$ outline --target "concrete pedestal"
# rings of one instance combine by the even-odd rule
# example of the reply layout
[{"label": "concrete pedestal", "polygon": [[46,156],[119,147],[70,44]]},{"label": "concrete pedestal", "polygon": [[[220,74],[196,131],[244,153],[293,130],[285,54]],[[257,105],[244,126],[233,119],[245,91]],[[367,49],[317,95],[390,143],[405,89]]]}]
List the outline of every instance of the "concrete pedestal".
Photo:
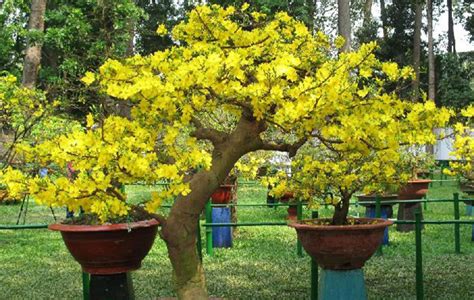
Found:
[{"label": "concrete pedestal", "polygon": [[103,275],[90,275],[90,290],[89,292],[90,300],[108,300],[112,299],[117,300],[135,300],[131,274],[129,273],[119,273],[121,274]]},{"label": "concrete pedestal", "polygon": [[[212,227],[212,239],[214,248],[227,248],[232,247],[232,228],[229,226],[221,227]],[[231,211],[229,207],[213,207],[212,210],[212,223],[231,223]]]},{"label": "concrete pedestal", "polygon": [[367,295],[363,271],[362,269],[346,270],[330,270],[322,269],[319,281],[318,292],[320,300],[367,300]]},{"label": "concrete pedestal", "polygon": [[[385,219],[389,219],[393,216],[393,212],[392,205],[382,205],[381,208],[381,218]],[[376,207],[371,205],[370,206],[366,206],[366,208],[365,217],[370,218],[376,218]],[[389,243],[389,234],[388,227],[386,228],[385,229],[382,244],[384,245],[388,245]]]}]

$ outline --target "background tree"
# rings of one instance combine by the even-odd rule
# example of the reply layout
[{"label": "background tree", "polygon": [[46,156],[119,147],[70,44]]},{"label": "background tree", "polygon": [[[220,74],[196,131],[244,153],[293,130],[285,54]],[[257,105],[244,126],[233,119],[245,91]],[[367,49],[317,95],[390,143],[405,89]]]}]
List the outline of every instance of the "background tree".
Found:
[{"label": "background tree", "polygon": [[456,53],[455,40],[454,30],[453,11],[453,1],[451,0],[447,0],[446,5],[447,3],[448,17],[448,49],[447,47],[448,53]]},{"label": "background tree", "polygon": [[33,88],[36,83],[41,60],[42,36],[44,29],[44,21],[46,6],[46,0],[32,0],[31,3],[30,13],[27,27],[28,33],[27,45],[25,53],[23,72],[22,83],[26,88]]},{"label": "background tree", "polygon": [[415,76],[412,82],[412,86],[413,100],[416,101],[419,99],[420,74],[421,47],[421,37],[422,17],[423,5],[422,0],[415,0],[415,3],[413,4],[414,10],[414,22],[413,45],[413,65]]},{"label": "background tree", "polygon": [[352,31],[351,29],[350,6],[350,1],[346,0],[338,0],[338,32],[340,36],[344,37],[345,41],[343,47],[340,49],[343,51],[349,51],[351,48],[351,42],[352,38],[351,35]]},{"label": "background tree", "polygon": [[0,44],[0,71],[6,71],[18,77],[21,77],[24,57],[24,51],[26,44],[26,29],[28,18],[28,12],[30,8],[28,1],[12,0],[4,0],[0,9],[0,40],[2,41]]}]

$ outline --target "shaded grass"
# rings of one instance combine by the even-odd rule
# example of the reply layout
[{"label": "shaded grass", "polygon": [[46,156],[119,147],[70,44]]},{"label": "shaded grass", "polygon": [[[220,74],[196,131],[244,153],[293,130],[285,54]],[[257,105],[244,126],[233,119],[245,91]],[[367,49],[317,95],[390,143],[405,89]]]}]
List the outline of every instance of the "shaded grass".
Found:
[{"label": "shaded grass", "polygon": [[[215,257],[203,256],[210,295],[232,299],[310,299],[310,260],[308,256],[299,259],[296,254],[296,236],[294,230],[285,226],[239,227],[232,249],[215,249]],[[58,233],[45,230],[0,230],[0,299],[82,299],[81,271],[79,266],[68,253]],[[461,225],[461,255],[454,254],[454,225],[426,225],[423,235],[423,254],[425,293],[426,299],[474,299],[472,284],[474,280],[474,243],[470,242],[471,226]],[[369,299],[415,299],[415,239],[413,233],[398,233],[393,226],[390,230],[390,246],[384,248],[383,257],[374,257],[366,263],[365,271]],[[164,244],[158,237],[150,253],[145,259],[141,269],[133,273],[136,299],[154,299],[158,297],[173,296],[171,268]],[[285,219],[286,211],[284,207],[241,208],[237,209],[240,222],[253,222],[264,221],[277,222]],[[430,220],[453,219],[453,203],[430,203],[424,212],[425,218]],[[265,203],[266,191],[258,186],[242,185],[239,189],[239,203]],[[26,223],[53,222],[49,209],[36,206],[31,202]],[[454,183],[442,185],[436,184],[430,190],[429,198],[450,198],[457,189]],[[0,224],[14,224],[20,206],[0,206]],[[131,200],[139,202],[146,199],[153,187],[127,187]],[[351,215],[363,215],[363,208],[351,207]],[[322,207],[319,213],[323,216],[331,216],[332,209]],[[57,214],[64,215],[64,210],[58,209]],[[305,217],[309,217],[310,211],[305,211]],[[465,206],[461,204],[461,215]],[[202,228],[203,243],[205,232]],[[164,214],[169,210],[161,209]]]}]

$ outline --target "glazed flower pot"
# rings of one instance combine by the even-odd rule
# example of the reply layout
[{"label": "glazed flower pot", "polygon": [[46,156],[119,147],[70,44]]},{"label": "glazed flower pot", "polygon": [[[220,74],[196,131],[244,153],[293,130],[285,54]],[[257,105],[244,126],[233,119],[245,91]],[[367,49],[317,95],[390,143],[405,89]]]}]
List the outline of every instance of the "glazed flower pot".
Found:
[{"label": "glazed flower pot", "polygon": [[119,274],[135,270],[141,268],[141,262],[148,253],[152,246],[158,229],[158,220],[150,220],[127,223],[104,225],[79,225],[53,224],[49,226],[49,230],[60,231],[65,244],[72,255],[86,273],[101,275]]},{"label": "glazed flower pot", "polygon": [[[383,237],[385,228],[393,224],[392,221],[382,219],[362,218],[358,218],[354,221],[361,224],[351,225],[313,225],[313,220],[303,220],[298,222],[290,223],[289,226],[295,228],[299,239],[303,247],[308,254],[317,261],[318,265],[323,269],[336,270],[350,270],[362,268],[365,263],[375,252],[380,245]],[[315,219],[318,221],[323,219]]]},{"label": "glazed flower pot", "polygon": [[228,204],[232,198],[232,193],[235,186],[230,184],[226,184],[224,185],[220,185],[220,187],[211,195],[212,203],[215,204]]},{"label": "glazed flower pot", "polygon": [[433,181],[432,180],[426,179],[420,179],[418,180],[414,180],[408,181],[405,185],[401,187],[398,193],[398,199],[401,200],[412,200],[421,199],[425,196],[428,191],[429,188],[429,184]]},{"label": "glazed flower pot", "polygon": [[[398,200],[414,200],[421,199],[427,194],[431,180],[423,179],[413,180],[409,181],[402,187],[400,189],[398,193]],[[421,204],[419,203],[403,203],[399,205],[397,217],[398,220],[415,220],[415,211],[418,210],[422,213]],[[403,232],[413,231],[415,228],[415,224],[397,224],[397,230]],[[422,219],[424,217],[421,215]]]}]

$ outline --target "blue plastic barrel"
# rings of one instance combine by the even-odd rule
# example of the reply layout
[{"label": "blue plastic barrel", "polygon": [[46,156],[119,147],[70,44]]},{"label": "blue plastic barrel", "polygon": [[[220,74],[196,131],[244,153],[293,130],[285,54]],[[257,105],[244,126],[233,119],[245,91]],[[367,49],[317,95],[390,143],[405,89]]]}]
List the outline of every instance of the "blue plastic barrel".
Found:
[{"label": "blue plastic barrel", "polygon": [[[218,248],[225,248],[232,247],[232,229],[229,225],[224,227],[212,227],[212,233],[213,247]],[[212,223],[231,223],[231,211],[229,207],[213,207],[212,210]]]},{"label": "blue plastic barrel", "polygon": [[[392,207],[388,205],[382,205],[381,208],[381,218],[386,219],[387,219],[391,217],[392,211]],[[376,216],[376,210],[375,206],[369,205],[371,206],[366,206],[366,211],[365,216],[368,218],[375,218]],[[388,227],[386,227],[384,233],[382,244],[384,245],[388,245],[389,244],[389,240]]]}]

